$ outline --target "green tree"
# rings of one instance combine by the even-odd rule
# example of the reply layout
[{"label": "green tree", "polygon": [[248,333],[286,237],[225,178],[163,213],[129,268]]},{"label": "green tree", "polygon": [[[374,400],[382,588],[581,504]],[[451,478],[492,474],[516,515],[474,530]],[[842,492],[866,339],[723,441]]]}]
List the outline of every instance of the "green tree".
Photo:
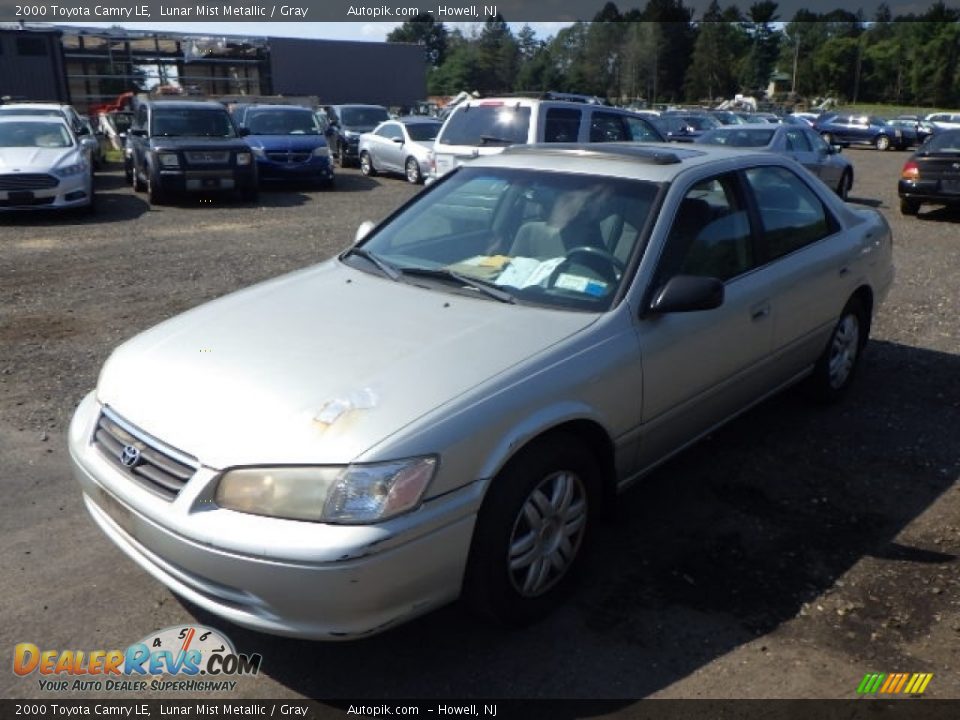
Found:
[{"label": "green tree", "polygon": [[387,36],[387,42],[406,43],[411,43],[423,46],[427,63],[434,67],[442,65],[446,58],[448,33],[442,22],[436,22],[431,13],[419,13],[390,32]]},{"label": "green tree", "polygon": [[750,49],[741,66],[741,81],[745,88],[752,92],[763,92],[767,87],[770,77],[774,70],[779,53],[779,47],[781,36],[772,23],[778,20],[777,12],[778,4],[772,0],[761,0],[750,6],[746,26],[751,42]]}]

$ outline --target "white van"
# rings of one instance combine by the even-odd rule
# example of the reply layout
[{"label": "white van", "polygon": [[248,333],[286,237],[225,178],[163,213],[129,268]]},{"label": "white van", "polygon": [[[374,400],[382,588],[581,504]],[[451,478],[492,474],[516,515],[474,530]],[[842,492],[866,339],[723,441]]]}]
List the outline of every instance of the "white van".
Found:
[{"label": "white van", "polygon": [[501,97],[472,100],[460,104],[446,120],[435,142],[430,169],[430,179],[438,179],[464,162],[477,157],[499,153],[508,145],[536,143],[586,143],[627,141],[666,142],[664,138],[644,116],[630,111],[593,103],[514,97]]}]

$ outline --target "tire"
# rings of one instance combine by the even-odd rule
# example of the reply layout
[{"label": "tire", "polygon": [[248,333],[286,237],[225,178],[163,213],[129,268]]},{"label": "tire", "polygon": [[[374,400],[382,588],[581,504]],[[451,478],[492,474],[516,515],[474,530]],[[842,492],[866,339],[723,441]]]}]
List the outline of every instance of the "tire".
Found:
[{"label": "tire", "polygon": [[343,143],[338,143],[337,148],[336,160],[339,167],[344,168],[348,167],[348,161],[347,156],[346,149]]},{"label": "tire", "polygon": [[419,162],[413,156],[406,158],[405,165],[405,174],[407,181],[413,184],[419,184],[424,180],[420,169]]},{"label": "tire", "polygon": [[376,177],[378,173],[373,163],[372,158],[368,152],[366,150],[360,154],[359,160],[361,172],[364,176],[372,177]]},{"label": "tire", "polygon": [[494,480],[478,516],[464,583],[464,598],[475,611],[499,624],[510,626],[525,625],[547,614],[562,598],[573,579],[577,562],[583,554],[584,542],[597,514],[600,499],[598,466],[595,458],[571,435],[557,435],[531,444],[507,464]]},{"label": "tire", "polygon": [[163,204],[166,198],[164,193],[154,180],[153,174],[148,168],[147,176],[146,191],[148,196],[148,200],[151,205],[158,205]]},{"label": "tire", "polygon": [[901,214],[909,216],[916,216],[919,212],[921,206],[920,202],[912,199],[904,198],[900,198],[900,210]]},{"label": "tire", "polygon": [[843,309],[837,322],[809,380],[809,386],[816,400],[826,404],[839,401],[847,392],[853,381],[864,348],[868,339],[870,319],[861,301],[853,296]]},{"label": "tire", "polygon": [[891,146],[891,142],[889,137],[881,134],[876,137],[874,141],[874,145],[878,151],[884,151],[889,150]]},{"label": "tire", "polygon": [[849,195],[849,191],[852,186],[852,174],[848,171],[844,171],[842,175],[836,190],[837,195],[843,200],[846,201]]},{"label": "tire", "polygon": [[140,178],[139,174],[135,165],[133,165],[131,175],[133,190],[136,192],[142,192],[146,191],[146,183]]}]

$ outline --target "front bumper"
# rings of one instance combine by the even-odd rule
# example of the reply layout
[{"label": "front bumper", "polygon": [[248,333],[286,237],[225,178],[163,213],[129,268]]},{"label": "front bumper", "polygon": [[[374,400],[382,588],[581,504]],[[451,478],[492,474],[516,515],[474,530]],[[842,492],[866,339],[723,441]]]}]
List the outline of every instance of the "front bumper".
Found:
[{"label": "front bumper", "polygon": [[92,178],[88,172],[71,177],[59,178],[56,186],[51,188],[25,188],[21,190],[0,190],[0,211],[19,210],[66,209],[89,206],[93,191]]},{"label": "front bumper", "polygon": [[283,163],[256,156],[256,161],[260,180],[314,180],[330,182],[334,180],[334,169],[328,157],[316,157],[304,162]]},{"label": "front bumper", "polygon": [[162,192],[180,194],[198,192],[243,191],[255,189],[259,186],[255,164],[247,166],[210,167],[202,169],[161,168],[158,173],[159,186]]},{"label": "front bumper", "polygon": [[348,639],[376,633],[455,599],[459,593],[484,483],[476,482],[429,502],[416,511],[375,526],[343,526],[292,521],[238,513],[218,507],[212,500],[218,471],[202,465],[173,501],[162,499],[130,481],[89,442],[101,408],[91,393],[82,401],[70,425],[69,444],[74,473],[81,486],[88,511],[101,530],[132,559],[171,590],[212,613],[245,627],[268,633],[326,640]]}]

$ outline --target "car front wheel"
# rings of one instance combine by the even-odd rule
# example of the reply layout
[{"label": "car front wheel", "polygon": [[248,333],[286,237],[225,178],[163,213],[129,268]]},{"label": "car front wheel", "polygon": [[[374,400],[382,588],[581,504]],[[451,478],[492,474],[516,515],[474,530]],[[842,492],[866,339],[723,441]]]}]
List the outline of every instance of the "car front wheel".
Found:
[{"label": "car front wheel", "polygon": [[572,437],[556,436],[533,444],[512,460],[494,480],[479,514],[464,583],[465,599],[476,611],[504,625],[523,625],[542,617],[560,600],[572,579],[572,572],[582,554],[584,543],[598,504],[598,468],[595,458]]},{"label": "car front wheel", "polygon": [[874,143],[877,150],[881,151],[885,151],[889,149],[891,145],[891,142],[889,137],[885,135],[880,135],[875,138]]},{"label": "car front wheel", "polygon": [[842,175],[836,190],[837,193],[840,198],[846,201],[848,198],[849,192],[852,186],[852,175],[846,170]]},{"label": "car front wheel", "polygon": [[374,177],[378,174],[375,168],[369,152],[363,151],[360,155],[360,168],[363,175],[371,177]]},{"label": "car front wheel", "polygon": [[419,163],[415,157],[408,157],[405,163],[405,173],[407,181],[413,184],[419,184],[423,179]]}]

